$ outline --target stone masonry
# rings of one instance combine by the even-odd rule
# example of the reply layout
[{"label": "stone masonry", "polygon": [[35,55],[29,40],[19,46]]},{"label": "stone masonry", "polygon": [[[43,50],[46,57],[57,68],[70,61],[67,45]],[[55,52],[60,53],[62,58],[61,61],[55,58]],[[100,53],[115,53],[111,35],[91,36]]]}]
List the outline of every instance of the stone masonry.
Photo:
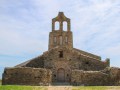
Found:
[{"label": "stone masonry", "polygon": [[[5,68],[3,75],[2,84],[5,85],[15,84],[16,85],[51,85],[54,83],[68,83],[71,85],[80,85],[93,86],[100,85],[98,86],[105,85],[120,85],[120,68],[112,67],[110,67],[110,59],[108,58],[105,60],[101,60],[101,57],[97,55],[96,55],[80,50],[73,47],[73,35],[71,29],[70,19],[65,16],[63,12],[59,12],[57,17],[53,18],[52,21],[52,30],[49,35],[49,40],[48,51],[45,52],[41,55],[25,62],[10,68]],[[66,28],[67,26],[67,30],[63,30],[64,24],[65,21],[67,23]],[[60,23],[58,29],[56,29],[56,22]]]},{"label": "stone masonry", "polygon": [[3,82],[1,83],[6,84],[4,83],[8,84],[12,84],[15,85],[13,84],[18,85],[18,84],[21,85],[49,85],[51,82],[51,74],[52,76],[51,70],[39,68],[22,67],[18,68],[17,67],[15,68],[6,68],[4,72],[3,76],[7,78],[3,78],[2,80]]}]

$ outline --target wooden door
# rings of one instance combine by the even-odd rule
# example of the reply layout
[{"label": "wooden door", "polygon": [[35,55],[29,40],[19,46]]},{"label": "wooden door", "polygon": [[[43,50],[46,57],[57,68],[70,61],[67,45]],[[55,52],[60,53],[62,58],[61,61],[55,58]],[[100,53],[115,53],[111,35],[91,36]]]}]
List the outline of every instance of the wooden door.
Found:
[{"label": "wooden door", "polygon": [[64,82],[65,80],[65,70],[63,68],[59,68],[61,69],[58,69],[57,74],[57,81],[60,82]]}]

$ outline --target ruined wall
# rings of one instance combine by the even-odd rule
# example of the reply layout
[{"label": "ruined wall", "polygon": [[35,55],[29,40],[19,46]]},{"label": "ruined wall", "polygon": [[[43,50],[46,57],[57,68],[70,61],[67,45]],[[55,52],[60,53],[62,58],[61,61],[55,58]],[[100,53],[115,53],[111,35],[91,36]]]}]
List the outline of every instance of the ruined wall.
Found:
[{"label": "ruined wall", "polygon": [[105,69],[101,71],[104,73],[105,73],[109,74],[110,78],[110,82],[109,85],[116,85],[120,86],[120,68],[114,67],[108,67]]},{"label": "ruined wall", "polygon": [[74,85],[78,85],[93,86],[119,86],[120,84],[120,68],[110,67],[105,68],[104,70],[100,71],[90,71],[76,70],[72,70],[71,77],[71,84]]},{"label": "ruined wall", "polygon": [[110,74],[111,80],[112,80],[114,85],[119,85],[120,87],[120,68],[111,68],[110,70]]},{"label": "ruined wall", "polygon": [[36,68],[26,68],[20,67],[22,68],[7,68],[4,70],[2,82],[3,85],[13,85],[11,84],[15,85],[13,84],[18,85],[49,85],[51,82],[51,74],[52,74],[50,70],[46,69]]},{"label": "ruined wall", "polygon": [[99,71],[87,71],[77,70],[73,70],[71,76],[71,84],[74,85],[78,85],[93,86],[101,86],[108,85],[108,84],[110,80],[109,79],[109,75],[101,72]]}]

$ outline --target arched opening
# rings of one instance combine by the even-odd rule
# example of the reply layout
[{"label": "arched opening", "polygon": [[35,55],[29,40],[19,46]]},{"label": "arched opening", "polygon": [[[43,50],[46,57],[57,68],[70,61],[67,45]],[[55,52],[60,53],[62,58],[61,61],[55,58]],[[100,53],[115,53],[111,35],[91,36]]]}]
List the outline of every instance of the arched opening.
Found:
[{"label": "arched opening", "polygon": [[63,68],[59,68],[61,69],[58,69],[57,74],[57,81],[60,82],[64,82],[65,80],[65,70]]},{"label": "arched opening", "polygon": [[59,30],[60,24],[57,20],[55,23],[55,30]]},{"label": "arched opening", "polygon": [[63,23],[63,30],[66,31],[67,31],[67,22],[65,20]]}]

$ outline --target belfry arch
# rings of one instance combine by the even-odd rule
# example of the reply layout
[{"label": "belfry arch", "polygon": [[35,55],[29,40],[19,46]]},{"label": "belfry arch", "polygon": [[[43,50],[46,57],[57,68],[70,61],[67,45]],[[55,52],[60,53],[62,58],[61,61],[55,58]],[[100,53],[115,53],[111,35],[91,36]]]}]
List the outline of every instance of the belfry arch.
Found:
[{"label": "belfry arch", "polygon": [[65,20],[63,23],[63,30],[66,31],[67,31],[67,22]]},{"label": "belfry arch", "polygon": [[[63,12],[59,12],[58,16],[57,17],[52,19],[52,31],[57,30],[55,29],[56,25],[56,22],[59,22],[59,30],[63,31],[65,26],[65,31],[70,31],[70,19],[65,16]],[[65,25],[64,26],[64,24],[65,24]]]},{"label": "belfry arch", "polygon": [[54,26],[55,30],[59,30],[60,26],[60,24],[57,20],[55,23],[55,28]]}]

